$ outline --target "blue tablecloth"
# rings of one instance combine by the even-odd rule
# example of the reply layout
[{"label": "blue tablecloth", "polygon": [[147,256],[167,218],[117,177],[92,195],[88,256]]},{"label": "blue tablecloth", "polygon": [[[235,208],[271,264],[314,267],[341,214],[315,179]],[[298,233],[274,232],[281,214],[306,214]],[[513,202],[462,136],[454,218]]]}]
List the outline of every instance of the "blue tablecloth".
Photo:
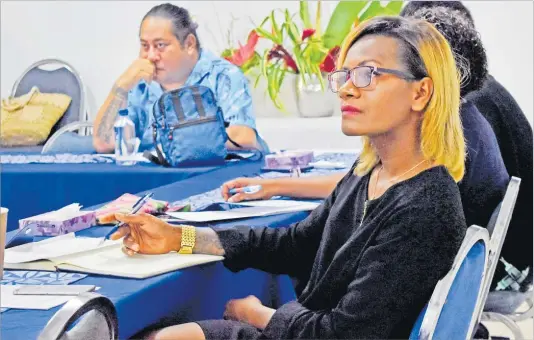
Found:
[{"label": "blue tablecloth", "polygon": [[[178,181],[215,170],[221,167],[170,168],[166,168],[148,163],[139,163],[134,166],[119,166],[113,163],[98,164],[0,164],[0,205],[9,209],[8,220],[8,231],[18,228],[18,220],[57,209],[72,203],[79,203],[85,207],[113,200],[125,193],[135,193]],[[239,166],[252,161],[230,162],[223,166],[231,169],[235,166]],[[260,163],[254,163],[258,169]]]},{"label": "blue tablecloth", "polygon": [[[275,276],[259,271],[249,269],[236,274],[229,271],[220,263],[214,263],[165,274],[143,280],[125,279],[91,275],[75,284],[92,284],[103,288],[98,292],[109,297],[116,307],[119,324],[119,337],[122,339],[131,337],[150,325],[159,322],[160,326],[195,320],[221,318],[226,302],[233,298],[241,298],[251,294],[256,296],[266,305],[275,308],[295,298],[293,284],[288,276]],[[246,162],[232,166],[224,167],[216,170],[151,190],[155,199],[164,200],[172,202],[213,190],[219,187],[223,182],[239,176],[253,176],[260,173],[261,162]],[[1,329],[3,336],[7,339],[26,339],[35,338],[53,315],[60,307],[45,311],[32,311],[10,310],[3,313]],[[305,218],[309,212],[299,212],[220,223],[215,226],[221,227],[235,225],[265,226],[274,227],[286,226]],[[111,227],[96,227],[76,233],[85,236],[100,236],[105,234]]]},{"label": "blue tablecloth", "polygon": [[[236,274],[230,272],[220,262],[191,268],[161,275],[144,280],[124,279],[91,275],[75,284],[93,284],[102,288],[99,293],[109,297],[114,304],[118,314],[120,339],[129,338],[155,322],[171,323],[214,318],[221,318],[226,303],[229,299],[245,297],[250,294],[256,295],[264,304],[275,307],[295,298],[291,280],[286,276],[275,276],[256,270],[246,270]],[[243,162],[152,190],[155,199],[178,200],[216,188],[225,181],[237,176],[252,175],[260,170],[261,163]],[[46,311],[28,311],[12,309],[2,313],[1,333],[5,339],[35,339],[48,321],[60,307]],[[308,213],[300,212],[252,219],[227,222],[219,225],[226,226],[238,224],[279,226],[289,225],[306,217]],[[104,235],[111,227],[95,227],[77,233],[78,235],[93,236]]]}]

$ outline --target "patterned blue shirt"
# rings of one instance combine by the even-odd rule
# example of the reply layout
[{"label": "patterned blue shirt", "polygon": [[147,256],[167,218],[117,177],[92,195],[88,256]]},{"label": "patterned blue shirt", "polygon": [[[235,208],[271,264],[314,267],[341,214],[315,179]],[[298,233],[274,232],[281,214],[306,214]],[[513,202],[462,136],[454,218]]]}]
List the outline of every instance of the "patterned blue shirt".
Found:
[{"label": "patterned blue shirt", "polygon": [[[201,50],[199,59],[185,83],[184,86],[197,85],[207,86],[212,90],[223,113],[225,121],[232,125],[247,126],[255,130],[258,143],[264,152],[269,152],[266,144],[257,133],[251,96],[248,81],[238,67],[206,50]],[[133,89],[129,91],[127,104],[128,116],[134,123],[136,127],[136,136],[141,139],[140,151],[153,149],[152,125],[153,118],[152,111],[154,102],[165,92],[157,82],[146,83],[142,80]]]}]

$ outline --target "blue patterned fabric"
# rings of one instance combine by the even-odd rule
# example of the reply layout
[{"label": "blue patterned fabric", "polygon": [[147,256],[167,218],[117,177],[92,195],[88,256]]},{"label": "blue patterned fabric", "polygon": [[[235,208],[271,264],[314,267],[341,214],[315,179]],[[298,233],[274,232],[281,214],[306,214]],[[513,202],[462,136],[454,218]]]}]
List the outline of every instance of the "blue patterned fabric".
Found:
[{"label": "blue patterned fabric", "polygon": [[[328,175],[337,172],[347,172],[355,162],[357,154],[353,153],[325,153],[314,157],[315,162],[319,161],[340,162],[344,164],[346,168],[338,169],[319,169],[313,168],[305,172],[302,172],[301,177],[315,176]],[[212,190],[177,201],[171,203],[170,207],[177,206],[182,206],[190,203],[192,211],[198,210],[204,207],[217,202],[221,202],[222,198],[221,189],[217,188]],[[250,177],[261,178],[272,178],[289,177],[290,175],[286,172],[269,171],[261,174],[257,173]]]},{"label": "blue patterned fabric", "polygon": [[[232,125],[248,126],[256,131],[257,138],[264,151],[268,150],[267,146],[257,133],[251,95],[247,79],[236,66],[206,50],[201,50],[199,59],[184,86],[201,85],[209,87],[215,95],[218,104],[222,110],[225,121]],[[153,149],[153,141],[151,125],[153,118],[152,111],[154,102],[163,94],[163,89],[156,81],[149,84],[141,80],[138,85],[129,92],[127,109],[130,118],[136,126],[136,134],[141,140],[140,151]]]},{"label": "blue patterned fabric", "polygon": [[[85,274],[73,273],[50,272],[42,271],[5,270],[3,274],[3,278],[0,284],[3,285],[67,285],[87,277]],[[9,308],[0,308],[0,313],[9,310]]]},{"label": "blue patterned fabric", "polygon": [[26,155],[22,154],[14,155],[0,155],[0,164],[83,164],[92,164],[99,163],[97,164],[114,163],[114,160],[110,158],[92,154],[79,154],[64,153],[60,154],[53,154],[49,155],[37,154],[30,154]]}]

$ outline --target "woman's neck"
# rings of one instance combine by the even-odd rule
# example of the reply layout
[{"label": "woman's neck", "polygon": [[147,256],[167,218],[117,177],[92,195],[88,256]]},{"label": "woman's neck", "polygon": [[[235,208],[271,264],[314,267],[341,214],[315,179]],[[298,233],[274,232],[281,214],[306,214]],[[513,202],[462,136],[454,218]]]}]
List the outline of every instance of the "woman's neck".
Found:
[{"label": "woman's neck", "polygon": [[[405,177],[404,174],[410,177],[429,167],[429,163],[423,164],[424,157],[420,148],[420,140],[415,134],[400,130],[398,134],[390,133],[386,135],[377,136],[371,138],[371,142],[381,162],[382,170],[381,177],[390,179],[398,177]],[[406,172],[417,165],[417,167],[407,175]]]}]

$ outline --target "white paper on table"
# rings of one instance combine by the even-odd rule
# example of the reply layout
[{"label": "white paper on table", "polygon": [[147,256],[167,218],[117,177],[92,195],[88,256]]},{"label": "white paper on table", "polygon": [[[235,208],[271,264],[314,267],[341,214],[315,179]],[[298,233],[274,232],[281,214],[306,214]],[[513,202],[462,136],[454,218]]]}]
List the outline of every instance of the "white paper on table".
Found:
[{"label": "white paper on table", "polygon": [[255,217],[274,215],[278,214],[313,210],[321,203],[296,201],[274,200],[267,200],[263,201],[243,202],[236,204],[244,206],[241,208],[237,208],[226,211],[212,211],[190,212],[167,212],[166,214],[174,218],[185,221],[196,222],[204,222]]},{"label": "white paper on table", "polygon": [[29,262],[37,260],[48,259],[88,251],[122,242],[118,240],[116,241],[107,240],[101,245],[101,238],[75,237],[74,233],[57,236],[38,242],[33,242],[10,248],[5,250],[4,259],[4,263],[20,263]]},{"label": "white paper on table", "polygon": [[20,285],[1,285],[1,296],[0,300],[2,309],[3,308],[30,309],[47,310],[65,303],[76,296],[39,295],[14,295],[14,290],[20,288]]},{"label": "white paper on table", "polygon": [[[2,308],[26,309],[47,310],[68,302],[71,299],[77,296],[77,294],[73,295],[15,295],[14,291],[22,286],[20,285],[0,285],[1,291],[0,303]],[[99,290],[101,288],[96,286],[95,290]]]},{"label": "white paper on table", "polygon": [[[304,211],[313,210],[321,204],[316,202],[303,201],[279,199],[268,199],[270,200],[265,200],[243,201],[235,203],[229,203],[235,205],[241,205],[245,207],[247,206],[258,207],[265,207],[288,208],[301,209]],[[228,203],[227,201],[222,203]]]}]

